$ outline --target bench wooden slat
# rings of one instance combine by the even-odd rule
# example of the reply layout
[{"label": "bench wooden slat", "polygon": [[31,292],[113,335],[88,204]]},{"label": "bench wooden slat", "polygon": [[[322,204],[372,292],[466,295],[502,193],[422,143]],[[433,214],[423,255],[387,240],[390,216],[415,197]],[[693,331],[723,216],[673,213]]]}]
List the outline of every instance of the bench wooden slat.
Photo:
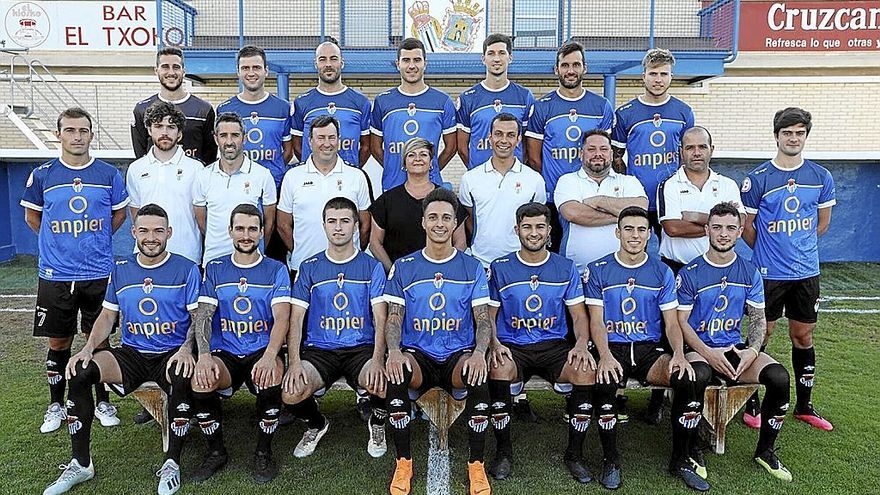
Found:
[{"label": "bench wooden slat", "polygon": [[167,452],[169,443],[169,419],[167,415],[167,405],[168,401],[166,393],[156,383],[152,382],[146,382],[133,392],[134,396],[153,417],[161,427],[162,431],[163,452]]}]

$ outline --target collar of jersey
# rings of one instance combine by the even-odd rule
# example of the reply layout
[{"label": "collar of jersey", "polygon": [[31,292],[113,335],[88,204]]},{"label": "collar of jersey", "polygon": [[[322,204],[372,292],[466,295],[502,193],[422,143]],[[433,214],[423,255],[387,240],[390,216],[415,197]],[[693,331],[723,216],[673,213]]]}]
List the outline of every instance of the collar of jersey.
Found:
[{"label": "collar of jersey", "polygon": [[337,265],[342,265],[347,263],[353,260],[359,254],[359,250],[355,247],[354,253],[349,257],[343,260],[338,261],[330,257],[326,250],[325,250],[324,254],[326,259],[330,262]]},{"label": "collar of jersey", "polygon": [[[585,171],[582,166],[577,173],[581,178],[585,179],[590,180],[598,184],[597,180],[591,176]],[[609,174],[605,177],[610,178],[615,177],[619,175],[614,171],[613,167],[609,169]]]},{"label": "collar of jersey", "polygon": [[150,164],[153,165],[172,165],[170,164],[178,165],[180,162],[184,154],[182,147],[178,145],[175,153],[169,161],[165,162],[161,161],[154,155],[153,151],[156,146],[151,146],[151,147],[147,155]]},{"label": "collar of jersey", "polygon": [[453,248],[453,254],[448,257],[444,259],[440,260],[436,260],[430,257],[426,253],[426,247],[421,250],[422,257],[427,261],[436,264],[442,264],[447,262],[451,260],[458,254],[458,250],[455,248]]},{"label": "collar of jersey", "polygon": [[546,257],[542,261],[535,263],[526,262],[520,255],[519,251],[517,251],[516,254],[517,259],[525,266],[534,267],[542,266],[544,264],[549,260],[551,256],[549,251],[546,252]]},{"label": "collar of jersey", "polygon": [[770,162],[772,166],[781,171],[788,172],[794,171],[800,168],[804,165],[805,162],[803,158],[801,158],[801,162],[796,166],[791,168],[784,168],[778,165],[775,161],[775,159],[771,159]]},{"label": "collar of jersey", "polygon": [[258,265],[263,259],[263,255],[261,254],[259,255],[257,260],[254,263],[245,265],[246,264],[241,264],[237,263],[234,259],[234,254],[230,254],[230,260],[234,266],[238,267],[239,268],[252,268]]},{"label": "collar of jersey", "polygon": [[426,85],[425,89],[419,92],[415,93],[408,93],[401,90],[399,86],[395,88],[401,95],[409,97],[419,96],[425,93],[430,89],[430,85]]},{"label": "collar of jersey", "polygon": [[181,104],[185,102],[190,98],[191,94],[187,93],[184,97],[179,100],[168,100],[164,98],[159,94],[157,92],[157,98],[162,101],[176,105],[177,105]]},{"label": "collar of jersey", "polygon": [[82,170],[88,167],[95,161],[95,157],[90,157],[90,159],[86,164],[79,166],[74,166],[67,163],[61,158],[59,156],[59,162],[65,167],[72,170]]},{"label": "collar of jersey", "polygon": [[347,91],[348,87],[344,84],[343,87],[340,91],[334,92],[328,92],[322,91],[319,87],[315,86],[315,90],[322,95],[327,96],[336,96],[341,94]]},{"label": "collar of jersey", "polygon": [[644,265],[648,261],[649,257],[647,254],[643,261],[635,265],[630,265],[623,262],[619,257],[617,251],[614,252],[614,257],[618,264],[625,268],[633,269],[638,268]]},{"label": "collar of jersey", "polygon": [[[341,156],[337,155],[337,161],[333,168],[330,172],[330,174],[339,173],[343,171],[344,162]],[[309,173],[322,174],[313,163],[312,156],[308,156],[310,157],[306,161],[306,171]]]},{"label": "collar of jersey", "polygon": [[256,105],[262,103],[268,99],[271,95],[272,94],[267,91],[263,98],[260,99],[256,101],[248,101],[241,98],[241,93],[237,94],[236,97],[240,102],[245,104],[252,105]]},{"label": "collar of jersey", "polygon": [[707,263],[711,266],[718,268],[725,268],[731,266],[737,259],[738,256],[735,252],[732,259],[729,263],[721,265],[719,264],[714,263],[710,261],[706,253],[705,252],[702,256],[706,263]]},{"label": "collar of jersey", "polygon": [[644,101],[643,102],[642,95],[637,96],[637,100],[643,105],[653,107],[657,107],[662,106],[668,103],[671,99],[671,95],[667,94],[667,96],[665,100],[659,103],[651,103]]},{"label": "collar of jersey", "polygon": [[135,255],[136,262],[141,268],[148,269],[154,269],[159,267],[166,263],[171,257],[171,252],[167,251],[166,250],[164,259],[158,263],[153,265],[146,265],[142,264],[140,260],[139,255]]},{"label": "collar of jersey", "polygon": [[[682,183],[687,184],[694,185],[687,176],[685,171],[684,166],[680,166],[678,171],[676,173],[678,181]],[[709,167],[709,176],[706,182],[718,181],[718,174],[713,170]]]},{"label": "collar of jersey", "polygon": [[[249,174],[251,171],[253,162],[245,155],[244,160],[239,170],[232,175],[242,174],[240,173]],[[214,164],[213,168],[214,172],[222,175],[232,177],[220,168],[219,158]],[[247,165],[247,171],[244,170]]]},{"label": "collar of jersey", "polygon": [[485,80],[479,82],[481,83],[479,83],[483,88],[484,90],[495,93],[501,92],[507,89],[510,85],[511,82],[508,78],[508,80],[504,86],[498,89],[492,89],[486,86],[485,84]]},{"label": "collar of jersey", "polygon": [[[522,171],[522,167],[523,165],[518,158],[515,157],[515,160],[513,165],[509,171],[510,172],[518,173]],[[491,158],[484,163],[484,172],[489,173],[494,172],[498,172],[492,164]]]},{"label": "collar of jersey", "polygon": [[565,101],[574,102],[579,101],[585,97],[587,95],[588,91],[587,89],[582,87],[582,91],[583,91],[582,95],[576,98],[568,98],[562,95],[561,94],[558,89],[556,90],[555,91],[558,97]]}]

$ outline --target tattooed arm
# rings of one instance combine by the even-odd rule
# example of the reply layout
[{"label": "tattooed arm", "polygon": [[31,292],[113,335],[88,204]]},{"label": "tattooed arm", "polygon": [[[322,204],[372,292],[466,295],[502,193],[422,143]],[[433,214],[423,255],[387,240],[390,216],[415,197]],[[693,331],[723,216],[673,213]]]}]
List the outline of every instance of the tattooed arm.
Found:
[{"label": "tattooed arm", "polygon": [[746,303],[746,312],[749,320],[748,325],[747,346],[759,352],[766,336],[767,323],[764,309],[754,307]]},{"label": "tattooed arm", "polygon": [[489,345],[492,334],[492,327],[488,311],[488,305],[484,304],[473,308],[475,323],[475,339],[476,343],[475,350],[475,354],[480,354],[485,355]]},{"label": "tattooed arm", "polygon": [[210,388],[219,377],[219,369],[211,354],[210,342],[211,334],[211,323],[216,307],[211,304],[200,302],[197,311],[196,319],[192,329],[194,332],[194,339],[198,348],[198,358],[195,369],[195,378],[197,386],[203,388]]},{"label": "tattooed arm", "polygon": [[[166,367],[166,374],[170,374],[173,365],[175,374],[178,374],[185,378],[191,378],[195,367],[195,361],[192,348],[194,340],[195,330],[194,330],[198,312],[197,308],[188,311],[190,319],[190,327],[183,342],[176,353],[168,360]],[[172,377],[166,376],[170,383]]]},{"label": "tattooed arm", "polygon": [[386,371],[391,382],[395,384],[401,384],[403,381],[403,367],[405,366],[412,371],[409,362],[403,354],[400,347],[403,317],[405,311],[404,306],[392,302],[388,302],[388,316],[385,325],[385,336],[388,352],[388,356],[386,362]]}]

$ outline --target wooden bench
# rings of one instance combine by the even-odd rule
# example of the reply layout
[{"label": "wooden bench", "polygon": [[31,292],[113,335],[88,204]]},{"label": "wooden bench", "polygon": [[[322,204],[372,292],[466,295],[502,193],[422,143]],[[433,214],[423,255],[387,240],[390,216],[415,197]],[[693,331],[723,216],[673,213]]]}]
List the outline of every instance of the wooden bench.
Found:
[{"label": "wooden bench", "polygon": [[150,381],[143,384],[133,392],[134,396],[140,403],[152,416],[160,426],[162,431],[162,435],[163,451],[167,452],[169,443],[169,419],[167,415],[167,407],[168,399],[166,393],[154,382]]}]

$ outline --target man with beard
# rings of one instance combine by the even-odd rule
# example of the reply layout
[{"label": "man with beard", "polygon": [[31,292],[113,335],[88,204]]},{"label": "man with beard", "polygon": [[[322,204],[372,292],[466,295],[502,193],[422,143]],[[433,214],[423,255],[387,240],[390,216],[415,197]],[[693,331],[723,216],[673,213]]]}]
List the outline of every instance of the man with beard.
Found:
[{"label": "man with beard", "polygon": [[[792,362],[796,384],[796,402],[794,418],[821,430],[832,431],[833,425],[816,412],[811,401],[816,365],[813,335],[818,317],[820,280],[818,237],[826,233],[830,225],[832,208],[836,203],[834,181],[829,171],[816,163],[803,158],[802,153],[812,125],[810,113],[800,108],[790,107],[777,112],[774,117],[774,133],[778,148],[775,158],[758,166],[743,181],[741,190],[747,215],[742,238],[754,249],[753,261],[764,279],[768,339],[783,312],[789,320],[789,334],[792,344]],[[746,407],[751,419],[744,417],[751,427],[757,426],[759,410],[756,401]]]},{"label": "man with beard", "polygon": [[[457,105],[457,117],[458,121],[457,142],[458,153],[468,170],[483,164],[491,157],[490,136],[493,118],[503,112],[514,115],[521,124],[522,130],[527,127],[529,114],[534,103],[534,98],[530,90],[508,79],[508,67],[512,60],[512,40],[510,36],[496,33],[487,36],[483,43],[483,53],[482,60],[487,69],[485,79],[460,94]],[[517,143],[514,154],[518,160],[524,161],[521,143]]]},{"label": "man with beard", "polygon": [[[789,404],[789,374],[786,368],[761,351],[766,328],[763,279],[754,264],[743,259],[734,252],[735,245],[742,232],[740,205],[728,202],[716,204],[710,211],[705,231],[709,241],[708,251],[687,264],[680,272],[676,282],[679,305],[677,314],[685,343],[693,350],[686,356],[691,363],[703,361],[712,366],[715,377],[728,384],[752,383],[765,385],[766,394],[760,420],[760,433],[753,459],[776,479],[790,482],[793,476],[777,457],[774,444],[785,418]],[[705,461],[701,457],[692,461],[701,477],[706,478]],[[745,344],[742,339],[740,324],[744,315],[748,317],[748,334]],[[700,397],[705,390],[696,390]]]},{"label": "man with beard", "polygon": [[[197,265],[182,256],[166,251],[167,240],[173,235],[165,210],[154,204],[148,204],[137,210],[131,231],[139,253],[115,262],[101,311],[82,350],[71,358],[66,368],[69,390],[67,405],[67,424],[71,439],[73,458],[58,479],[44,491],[44,495],[63,494],[75,485],[95,477],[95,468],[91,458],[90,437],[95,408],[91,390],[96,384],[109,384],[121,395],[129,394],[148,381],[156,382],[168,395],[167,415],[171,418],[171,433],[164,463],[158,473],[159,478],[158,495],[168,495],[177,492],[180,487],[180,457],[190,418],[190,380],[194,365],[192,324],[198,304],[200,277]],[[123,329],[121,346],[99,350],[99,345],[108,338],[117,318],[121,318],[120,325]]]},{"label": "man with beard", "polygon": [[198,359],[192,381],[195,415],[208,443],[208,453],[191,477],[196,482],[205,481],[226,464],[228,456],[223,439],[221,396],[229,398],[244,384],[256,396],[257,442],[252,468],[253,479],[258,483],[267,483],[277,476],[278,468],[272,456],[271,446],[281,406],[281,382],[283,375],[283,362],[280,353],[287,337],[290,311],[290,285],[288,272],[282,263],[263,256],[258,247],[264,232],[262,214],[253,204],[240,204],[234,208],[229,217],[228,233],[235,252],[213,259],[207,264],[199,301],[199,313],[194,328],[198,351]]},{"label": "man with beard", "polygon": [[558,49],[554,69],[559,81],[559,88],[535,102],[529,120],[525,146],[529,165],[545,178],[548,204],[551,211],[551,241],[550,249],[554,252],[560,252],[563,232],[554,195],[558,179],[563,175],[578,170],[584,134],[594,129],[610,131],[613,123],[613,108],[608,100],[583,88],[583,79],[587,69],[583,47],[575,42],[568,42]]},{"label": "man with beard", "polygon": [[[572,476],[581,483],[589,483],[593,477],[582,461],[582,447],[592,415],[592,386],[595,382],[595,362],[588,350],[589,330],[581,280],[573,262],[546,249],[549,232],[549,210],[545,205],[533,202],[522,205],[516,210],[515,231],[521,244],[520,250],[494,260],[491,264],[489,318],[496,324],[491,346],[489,390],[492,402],[491,410],[496,439],[496,457],[489,471],[495,479],[504,479],[509,476],[512,465],[512,445],[509,428],[511,395],[519,393],[531,376],[538,375],[552,383],[557,392],[571,394],[567,397],[568,427],[568,445],[564,457],[565,464]],[[574,346],[567,339],[569,332],[566,316],[566,307],[571,317],[572,331],[576,337]]]},{"label": "man with beard", "polygon": [[[20,204],[24,207],[26,224],[38,235],[39,263],[38,285],[34,316],[33,336],[48,338],[48,350],[45,364],[50,395],[50,402],[40,429],[41,433],[48,433],[59,429],[64,418],[65,369],[71,354],[70,347],[77,332],[78,315],[80,332],[89,333],[95,320],[101,312],[101,305],[113,264],[112,235],[124,222],[129,199],[122,176],[114,166],[90,157],[89,146],[94,136],[92,116],[83,109],[74,107],[65,110],[58,116],[56,136],[61,144],[61,156],[34,169],[28,178]],[[116,426],[121,422],[116,415],[116,408],[109,403],[109,393],[102,384],[95,389],[98,406],[95,413],[103,426]],[[106,339],[99,347],[110,347]]]},{"label": "man with beard", "polygon": [[243,152],[243,144],[245,139],[244,124],[239,116],[233,113],[219,114],[215,124],[215,137],[219,150],[219,157],[217,161],[200,171],[194,185],[193,202],[196,219],[200,230],[205,240],[205,247],[202,262],[203,267],[209,261],[222,255],[232,253],[233,249],[228,240],[228,218],[235,207],[242,203],[248,203],[262,208],[262,217],[267,231],[274,229],[275,211],[277,192],[274,180],[267,169],[250,159]]},{"label": "man with beard", "polygon": [[182,111],[186,118],[186,125],[179,129],[183,137],[181,143],[186,156],[199,160],[204,164],[208,164],[216,160],[217,148],[213,138],[213,130],[215,115],[213,107],[207,102],[187,92],[183,85],[185,75],[184,58],[183,52],[178,47],[164,47],[157,52],[155,71],[161,86],[160,92],[138,103],[134,108],[131,129],[132,145],[136,159],[145,156],[151,145],[149,127],[144,121],[144,115],[147,109],[157,101],[169,102]]},{"label": "man with beard", "polygon": [[318,86],[298,96],[293,103],[292,126],[292,138],[293,152],[301,162],[306,162],[312,151],[309,141],[302,137],[311,135],[310,131],[311,123],[318,117],[326,115],[336,118],[340,125],[339,140],[339,154],[347,164],[358,167],[364,165],[370,156],[370,118],[371,104],[368,98],[358,91],[343,84],[342,73],[344,62],[339,46],[334,41],[327,41],[320,44],[315,51],[315,66],[318,72]]},{"label": "man with beard", "polygon": [[411,138],[420,137],[429,141],[439,150],[442,135],[443,147],[431,162],[430,179],[434,184],[442,184],[441,171],[456,153],[456,124],[455,106],[448,95],[427,85],[423,79],[427,63],[424,43],[414,38],[406,38],[398,46],[396,64],[400,74],[400,85],[377,95],[372,108],[370,150],[374,157],[383,167],[382,190],[386,191],[402,184],[406,181],[402,151],[406,142]]},{"label": "man with beard", "polygon": [[596,129],[586,133],[581,150],[581,168],[577,171],[563,175],[557,183],[555,196],[561,217],[563,232],[560,254],[574,261],[579,273],[583,273],[588,264],[619,249],[619,240],[614,236],[619,213],[625,208],[632,206],[646,207],[648,203],[644,190],[638,180],[631,176],[616,173],[612,168],[612,153],[610,137],[606,131]]}]

